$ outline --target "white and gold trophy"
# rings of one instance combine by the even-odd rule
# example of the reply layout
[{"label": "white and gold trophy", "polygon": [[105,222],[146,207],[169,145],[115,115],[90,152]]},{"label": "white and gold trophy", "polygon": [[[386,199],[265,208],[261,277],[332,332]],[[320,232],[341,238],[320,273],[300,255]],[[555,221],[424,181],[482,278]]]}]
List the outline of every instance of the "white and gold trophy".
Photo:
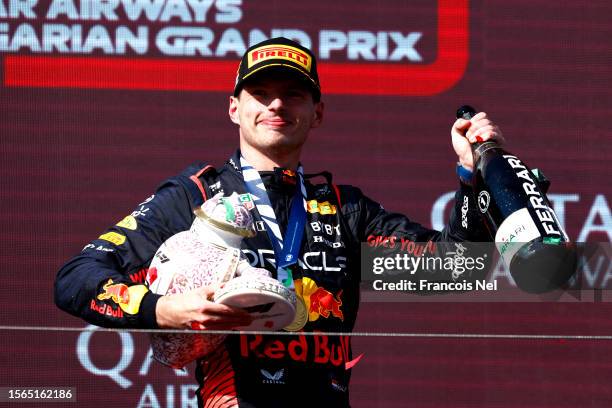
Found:
[{"label": "white and gold trophy", "polygon": [[[254,206],[249,194],[234,194],[224,198],[220,192],[194,211],[196,216],[190,229],[172,236],[161,245],[150,264],[147,276],[147,282],[151,291],[158,294],[167,295],[183,293],[205,286],[211,286],[215,289],[212,301],[244,309],[249,312],[253,320],[250,325],[236,328],[240,330],[259,330],[272,331],[282,329],[294,320],[297,300],[293,291],[285,287],[265,269],[252,267],[240,250],[242,239],[254,235],[253,220],[249,210]],[[178,369],[211,352],[223,342],[226,334],[208,334],[204,333],[157,333],[150,335],[154,358],[162,363]]]}]

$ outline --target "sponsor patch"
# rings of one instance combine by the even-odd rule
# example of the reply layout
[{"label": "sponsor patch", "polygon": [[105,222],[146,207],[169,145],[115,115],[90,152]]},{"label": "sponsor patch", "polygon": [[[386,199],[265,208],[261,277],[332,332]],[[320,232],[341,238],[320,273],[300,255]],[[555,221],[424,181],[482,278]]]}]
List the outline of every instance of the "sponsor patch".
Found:
[{"label": "sponsor patch", "polygon": [[294,171],[286,169],[282,171],[282,179],[283,183],[295,185],[297,182],[297,175]]},{"label": "sponsor patch", "polygon": [[265,384],[285,384],[284,375],[285,370],[281,369],[277,371],[272,373],[264,369],[260,369],[260,373],[262,374],[262,383]]},{"label": "sponsor patch", "polygon": [[220,192],[223,192],[223,188],[222,190],[220,181],[217,181],[209,186],[210,189],[212,193],[212,195],[215,195]]},{"label": "sponsor patch", "polygon": [[112,279],[110,279],[103,285],[103,293],[99,294],[97,297],[98,300],[105,300],[110,299],[114,302],[118,304],[125,303],[125,304],[129,303],[129,297],[128,286],[124,284],[114,284]]},{"label": "sponsor patch", "polygon": [[293,62],[303,67],[306,71],[311,72],[312,59],[305,53],[297,48],[285,45],[275,45],[271,44],[256,48],[248,53],[248,69],[262,62],[272,59],[281,59]]},{"label": "sponsor patch", "polygon": [[333,242],[329,240],[323,236],[319,235],[315,236],[313,236],[313,243],[322,243],[331,248],[340,248],[344,246],[344,242]]},{"label": "sponsor patch", "polygon": [[327,201],[321,202],[314,200],[309,200],[307,203],[307,211],[310,213],[319,213],[322,215],[331,215],[336,214],[337,210],[335,205],[331,204]]},{"label": "sponsor patch", "polygon": [[343,313],[341,309],[342,303],[342,290],[335,296],[327,290],[317,285],[312,279],[306,277],[301,279],[296,279],[294,283],[297,295],[303,297],[309,317],[309,321],[316,321],[321,317],[328,318],[331,316],[336,317],[343,321],[344,317]]},{"label": "sponsor patch", "polygon": [[[247,358],[269,359],[276,360],[289,359],[293,361],[310,364],[340,367],[347,369],[354,367],[362,358],[363,354],[351,360],[350,356],[351,352],[350,339],[347,335],[331,338],[326,335],[320,335],[308,336],[300,335],[296,337],[292,336],[286,339],[269,339],[269,336],[257,335],[252,336],[240,334],[240,352],[242,357]],[[286,371],[282,376],[277,372],[267,372],[268,376],[262,372],[262,380],[270,380],[282,381],[287,375]]]},{"label": "sponsor patch", "polygon": [[145,217],[150,210],[149,208],[142,205],[136,210],[131,213],[131,216],[136,217],[141,217],[139,216]]},{"label": "sponsor patch", "polygon": [[110,300],[119,305],[121,309],[125,312],[133,315],[138,313],[140,304],[144,296],[149,290],[143,285],[128,286],[125,284],[119,283],[115,284],[111,278],[103,286],[103,292],[97,296],[97,300]]},{"label": "sponsor patch", "polygon": [[469,204],[468,197],[464,196],[463,200],[463,204],[461,208],[462,227],[467,229],[468,228],[468,224],[467,215],[469,208]]},{"label": "sponsor patch", "polygon": [[484,190],[479,193],[477,201],[478,201],[478,206],[481,213],[486,213],[489,207],[490,201],[490,196],[488,192]]},{"label": "sponsor patch", "polygon": [[[134,283],[144,283],[146,280],[149,272],[149,268],[142,268],[137,271],[133,273],[129,274],[129,276],[130,280]],[[154,269],[156,268],[151,268]]]},{"label": "sponsor patch", "polygon": [[105,240],[112,243],[116,245],[121,245],[125,242],[126,238],[125,236],[115,232],[109,232],[100,236],[99,239]]},{"label": "sponsor patch", "polygon": [[128,215],[122,220],[118,223],[117,222],[116,226],[130,230],[136,230],[137,226],[137,220],[132,215]]},{"label": "sponsor patch", "polygon": [[345,393],[347,392],[348,388],[347,386],[342,384],[341,382],[336,379],[331,379],[331,385],[333,389],[340,392]]},{"label": "sponsor patch", "polygon": [[106,304],[98,304],[93,298],[90,303],[90,309],[102,315],[109,316],[116,318],[123,318],[123,313],[120,308],[114,309],[110,305]]},{"label": "sponsor patch", "polygon": [[98,245],[97,247],[93,244],[89,244],[85,246],[82,251],[93,249],[100,252],[112,252],[116,251],[114,249],[105,247],[106,246]]}]

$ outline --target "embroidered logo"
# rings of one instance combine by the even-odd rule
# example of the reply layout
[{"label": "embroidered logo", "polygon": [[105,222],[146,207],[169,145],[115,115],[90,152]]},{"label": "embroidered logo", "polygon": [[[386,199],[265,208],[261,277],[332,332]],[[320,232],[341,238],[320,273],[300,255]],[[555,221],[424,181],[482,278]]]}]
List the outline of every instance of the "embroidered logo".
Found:
[{"label": "embroidered logo", "polygon": [[267,384],[285,384],[285,381],[284,376],[285,370],[281,369],[276,372],[272,374],[268,371],[264,369],[260,369],[261,374],[264,378],[262,379],[262,383]]}]

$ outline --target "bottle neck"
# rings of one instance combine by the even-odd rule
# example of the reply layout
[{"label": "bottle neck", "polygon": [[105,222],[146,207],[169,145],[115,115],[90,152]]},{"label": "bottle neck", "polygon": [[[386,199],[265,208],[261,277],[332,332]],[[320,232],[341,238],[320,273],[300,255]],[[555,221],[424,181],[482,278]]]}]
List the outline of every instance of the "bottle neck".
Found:
[{"label": "bottle neck", "polygon": [[472,144],[472,150],[473,154],[474,164],[476,164],[484,154],[484,153],[492,149],[500,149],[500,145],[494,141],[488,141],[480,143]]}]

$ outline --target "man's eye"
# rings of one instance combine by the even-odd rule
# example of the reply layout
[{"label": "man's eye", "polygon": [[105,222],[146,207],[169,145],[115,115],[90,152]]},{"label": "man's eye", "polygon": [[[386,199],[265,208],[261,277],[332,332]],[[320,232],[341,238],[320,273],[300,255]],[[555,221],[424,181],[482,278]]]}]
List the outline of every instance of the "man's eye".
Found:
[{"label": "man's eye", "polygon": [[289,92],[288,92],[287,96],[291,98],[303,98],[305,97],[305,93],[304,92],[296,91],[291,91]]}]

